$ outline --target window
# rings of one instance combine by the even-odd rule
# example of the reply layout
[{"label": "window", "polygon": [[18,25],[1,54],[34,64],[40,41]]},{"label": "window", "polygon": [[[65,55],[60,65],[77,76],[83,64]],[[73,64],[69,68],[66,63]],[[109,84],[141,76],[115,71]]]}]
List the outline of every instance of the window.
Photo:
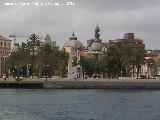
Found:
[{"label": "window", "polygon": [[4,42],[4,46],[6,46],[6,42]]}]

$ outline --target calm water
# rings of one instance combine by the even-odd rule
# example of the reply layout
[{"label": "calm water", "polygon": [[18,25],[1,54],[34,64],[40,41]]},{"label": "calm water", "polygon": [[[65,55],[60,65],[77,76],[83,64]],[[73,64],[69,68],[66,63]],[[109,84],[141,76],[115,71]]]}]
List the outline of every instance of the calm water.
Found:
[{"label": "calm water", "polygon": [[0,89],[0,120],[160,120],[160,91],[134,90],[26,90],[18,89],[20,90],[10,89]]}]

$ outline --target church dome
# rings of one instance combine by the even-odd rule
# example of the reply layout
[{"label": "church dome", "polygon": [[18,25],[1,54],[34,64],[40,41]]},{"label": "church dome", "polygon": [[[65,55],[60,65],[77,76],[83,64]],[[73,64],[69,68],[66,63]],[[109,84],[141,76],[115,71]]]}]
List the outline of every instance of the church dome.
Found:
[{"label": "church dome", "polygon": [[74,48],[75,51],[79,49],[83,49],[84,47],[82,43],[78,40],[77,41],[77,37],[74,36],[74,33],[73,33],[71,38],[69,39],[71,40],[66,41],[64,45],[64,47],[70,47]]},{"label": "church dome", "polygon": [[103,48],[102,43],[98,42],[93,42],[92,46],[91,46],[90,50],[94,52],[94,51],[97,52],[101,52],[102,50],[102,46]]}]

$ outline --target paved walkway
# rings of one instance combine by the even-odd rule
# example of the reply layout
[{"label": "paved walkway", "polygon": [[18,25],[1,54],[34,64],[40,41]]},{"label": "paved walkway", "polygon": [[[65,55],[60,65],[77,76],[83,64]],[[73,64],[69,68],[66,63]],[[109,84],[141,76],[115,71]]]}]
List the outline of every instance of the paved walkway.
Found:
[{"label": "paved walkway", "polygon": [[6,84],[6,86],[10,84],[13,84],[10,86],[13,87],[12,85],[15,84],[19,85],[20,84],[27,84],[32,85],[32,83],[35,84],[39,84],[43,85],[44,88],[60,88],[65,89],[63,88],[76,89],[91,89],[89,88],[95,89],[100,88],[98,89],[109,88],[127,88],[131,88],[138,89],[136,88],[147,89],[160,89],[160,79],[110,79],[98,78],[80,79],[64,79],[58,78],[60,79],[48,78],[46,83],[45,80],[47,79],[43,78],[23,78],[22,80],[18,81],[17,81],[13,78],[7,78],[6,82],[3,78],[0,78],[0,85]]},{"label": "paved walkway", "polygon": [[[75,79],[61,78],[48,78],[47,77],[47,81],[111,81],[109,82],[114,81],[112,82],[117,81],[121,81],[128,82],[126,81],[131,82],[160,82],[160,79],[115,79],[101,78],[95,78],[81,79]],[[23,81],[45,81],[46,79],[46,78],[39,78],[35,77],[33,78],[29,77],[31,78],[20,78],[22,82]],[[5,80],[7,81],[16,81],[16,79],[12,77],[10,77]],[[6,81],[2,78],[0,78],[0,81]]]}]

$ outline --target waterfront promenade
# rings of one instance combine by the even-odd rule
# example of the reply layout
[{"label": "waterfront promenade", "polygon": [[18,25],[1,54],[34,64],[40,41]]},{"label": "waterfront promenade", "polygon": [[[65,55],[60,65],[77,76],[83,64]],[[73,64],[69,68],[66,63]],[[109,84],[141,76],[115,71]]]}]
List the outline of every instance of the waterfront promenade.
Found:
[{"label": "waterfront promenade", "polygon": [[160,79],[103,79],[99,78],[97,79],[91,79],[79,80],[81,79],[73,80],[56,80],[45,82],[43,87],[46,88],[66,89],[160,89]]},{"label": "waterfront promenade", "polygon": [[66,79],[58,78],[54,79],[52,78],[48,78],[46,82],[45,79],[46,78],[33,78],[35,79],[29,78],[24,78],[19,81],[14,80],[16,79],[11,78],[7,78],[6,82],[4,79],[0,78],[0,88],[36,88],[55,89],[160,89],[160,79],[110,79],[98,78],[80,79]]}]

